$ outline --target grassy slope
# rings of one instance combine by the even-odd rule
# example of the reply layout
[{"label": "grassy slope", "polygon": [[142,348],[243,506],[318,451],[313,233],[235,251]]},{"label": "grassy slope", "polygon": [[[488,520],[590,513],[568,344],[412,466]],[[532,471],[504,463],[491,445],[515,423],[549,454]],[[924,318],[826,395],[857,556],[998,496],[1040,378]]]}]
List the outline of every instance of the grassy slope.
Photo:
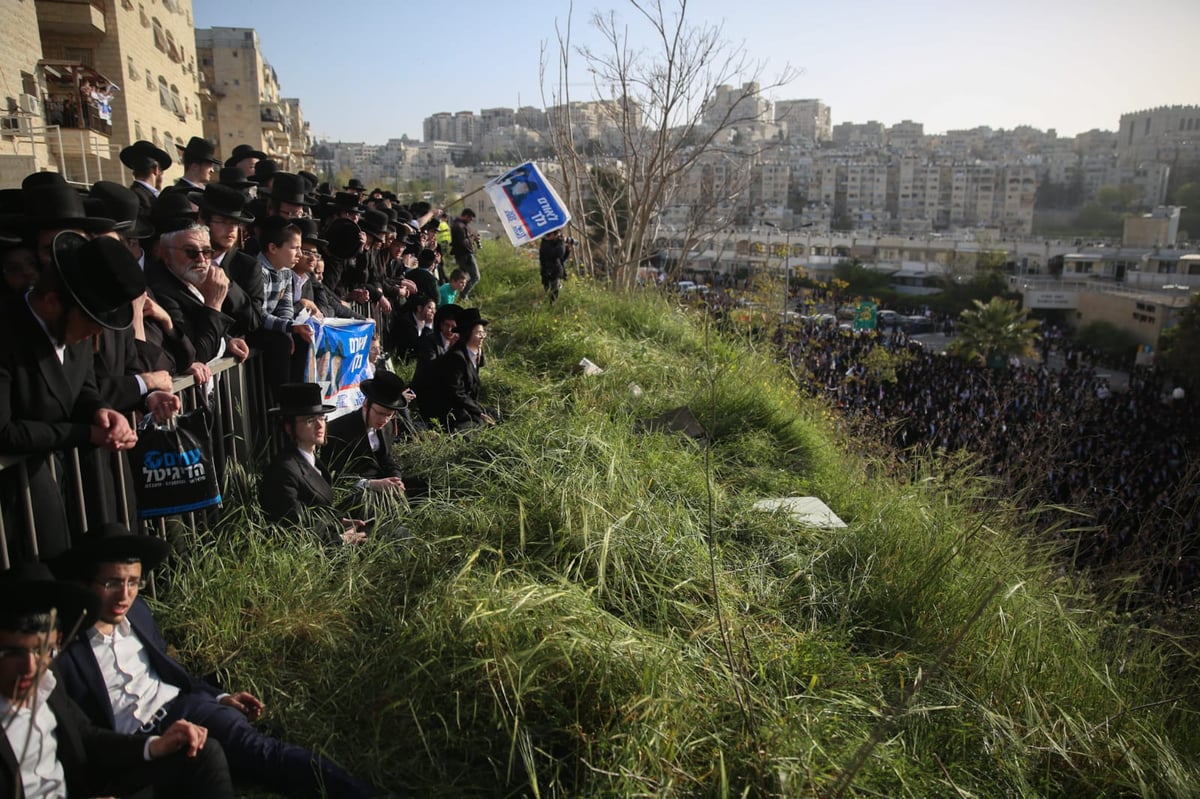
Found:
[{"label": "grassy slope", "polygon": [[[231,685],[259,691],[278,727],[387,785],[439,796],[832,795],[848,781],[848,796],[1187,795],[1198,793],[1197,736],[1189,705],[1173,701],[1166,647],[1130,635],[1013,534],[1022,519],[983,509],[987,488],[953,467],[901,485],[832,439],[818,409],[799,402],[781,370],[751,348],[706,337],[702,324],[656,297],[619,297],[581,281],[569,282],[558,306],[544,304],[534,263],[492,246],[479,299],[492,324],[484,386],[507,419],[501,427],[469,439],[436,439],[403,452],[409,471],[429,474],[436,499],[404,516],[419,540],[324,552],[300,532],[263,531],[253,511],[237,510],[215,539],[197,543],[189,566],[176,570],[166,613],[172,636],[198,670],[225,669]],[[844,531],[806,531],[748,509],[760,496],[820,495],[850,524]],[[679,437],[630,434],[633,421],[684,403],[690,405],[712,433],[708,452]],[[707,541],[711,531],[728,645],[723,640],[710,577]],[[572,376],[570,367],[586,356],[607,370],[598,377]]]}]

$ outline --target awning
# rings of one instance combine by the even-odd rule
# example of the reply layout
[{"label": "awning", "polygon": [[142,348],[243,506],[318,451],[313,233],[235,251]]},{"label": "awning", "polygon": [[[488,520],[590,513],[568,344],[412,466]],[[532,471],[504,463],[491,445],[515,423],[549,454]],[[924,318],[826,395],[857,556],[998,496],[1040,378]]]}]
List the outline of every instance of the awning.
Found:
[{"label": "awning", "polygon": [[38,63],[47,81],[47,85],[52,88],[75,88],[87,82],[93,83],[98,91],[104,92],[119,91],[120,87],[93,68],[77,61],[55,60],[43,60]]}]

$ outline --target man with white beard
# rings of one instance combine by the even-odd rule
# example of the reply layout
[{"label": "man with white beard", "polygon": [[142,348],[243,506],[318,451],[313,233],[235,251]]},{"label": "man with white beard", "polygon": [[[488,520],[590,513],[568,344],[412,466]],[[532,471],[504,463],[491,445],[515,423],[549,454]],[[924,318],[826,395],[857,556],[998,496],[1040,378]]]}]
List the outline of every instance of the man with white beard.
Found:
[{"label": "man with white beard", "polygon": [[178,229],[168,231],[161,236],[158,249],[161,260],[148,264],[146,270],[147,281],[157,300],[170,316],[176,329],[185,336],[195,350],[195,361],[206,363],[229,352],[243,358],[246,350],[244,340],[229,337],[228,333],[235,320],[221,310],[229,289],[229,279],[224,270],[213,265],[209,229],[189,220],[180,220]]}]

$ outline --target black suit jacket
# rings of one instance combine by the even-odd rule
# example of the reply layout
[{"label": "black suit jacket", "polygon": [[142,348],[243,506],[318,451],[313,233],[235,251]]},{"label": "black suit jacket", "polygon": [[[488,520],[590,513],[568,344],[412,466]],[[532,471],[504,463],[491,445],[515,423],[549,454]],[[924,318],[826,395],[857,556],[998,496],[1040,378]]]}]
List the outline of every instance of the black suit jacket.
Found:
[{"label": "black suit jacket", "polygon": [[[29,308],[24,295],[14,295],[0,305],[0,454],[27,454],[26,464],[33,507],[37,509],[38,555],[43,558],[55,557],[69,546],[70,527],[62,493],[50,469],[50,460],[62,451],[90,445],[91,424],[96,411],[104,405],[94,377],[93,342],[89,339],[67,347],[61,364],[50,341]],[[6,469],[0,472],[0,504],[3,508],[10,557],[33,557],[27,546],[29,534],[20,499],[19,469]]]},{"label": "black suit jacket", "polygon": [[408,270],[404,273],[404,277],[412,281],[417,287],[420,294],[431,298],[436,301],[439,297],[439,288],[436,276],[428,270],[415,267]]},{"label": "black suit jacket", "polygon": [[242,336],[258,329],[262,323],[262,311],[264,300],[264,290],[261,270],[257,258],[235,248],[225,255],[221,262],[221,266],[225,271],[231,282],[230,290],[222,307],[223,312],[234,318],[235,324],[231,332],[235,335]]},{"label": "black suit jacket", "polygon": [[423,339],[432,336],[434,332],[432,327],[426,326],[421,334],[417,334],[417,323],[410,307],[403,306],[394,313],[391,329],[394,341],[394,348],[397,354],[405,361],[411,361],[416,355]]},{"label": "black suit jacket", "polygon": [[144,214],[148,214],[151,210],[156,199],[156,195],[142,184],[135,180],[129,187],[138,197],[140,209]]},{"label": "black suit jacket", "polygon": [[260,485],[259,500],[265,516],[271,523],[308,524],[316,533],[329,540],[338,540],[344,528],[340,521],[341,514],[335,509],[331,473],[318,458],[317,468],[310,466],[296,447],[289,442],[284,449],[265,469]]},{"label": "black suit jacket", "polygon": [[434,382],[427,394],[432,398],[428,412],[432,418],[440,420],[448,431],[464,430],[484,423],[482,418],[485,412],[478,400],[481,388],[478,368],[471,363],[465,348],[456,345],[432,365],[435,371]]},{"label": "black suit jacket", "polygon": [[[119,734],[93,725],[66,693],[60,683],[48,696],[47,705],[56,717],[57,760],[62,764],[69,797],[84,797],[107,793],[113,778],[125,770],[137,768],[143,761],[144,738]],[[24,799],[17,758],[6,736],[0,736],[0,795]],[[15,794],[8,792],[14,785],[17,789]]]},{"label": "black suit jacket", "polygon": [[146,276],[149,287],[153,290],[156,300],[171,317],[176,333],[189,340],[195,351],[195,360],[206,363],[216,357],[234,322],[233,317],[208,307],[188,289],[186,285],[160,262],[152,261],[146,264]]},{"label": "black suit jacket", "polygon": [[322,453],[330,465],[334,473],[340,477],[345,475],[355,479],[376,479],[390,477],[402,477],[401,471],[392,456],[394,441],[393,425],[389,423],[378,431],[381,444],[379,450],[374,452],[370,449],[363,409],[359,408],[330,422],[328,428],[327,443]]},{"label": "black suit jacket", "polygon": [[[111,730],[115,725],[113,711],[106,685],[88,638],[89,629],[84,629],[70,642],[56,661],[54,667],[67,693],[94,725]],[[184,693],[202,694],[214,698],[221,693],[214,687],[190,675],[185,668],[167,653],[167,646],[148,606],[139,596],[130,606],[127,617],[133,631],[144,646],[151,665],[161,680],[177,687]]]}]

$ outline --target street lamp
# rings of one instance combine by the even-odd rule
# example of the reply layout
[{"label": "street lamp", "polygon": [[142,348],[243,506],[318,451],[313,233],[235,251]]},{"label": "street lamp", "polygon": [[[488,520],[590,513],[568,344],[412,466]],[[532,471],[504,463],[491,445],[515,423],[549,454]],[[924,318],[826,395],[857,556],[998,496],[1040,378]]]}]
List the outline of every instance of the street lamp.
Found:
[{"label": "street lamp", "polygon": [[[790,270],[789,266],[790,246],[790,229],[785,231],[785,253],[783,259],[784,287],[783,302],[783,308],[781,316],[781,321],[786,324],[787,320],[787,314],[790,297]],[[767,219],[762,222],[770,228],[777,230],[779,229],[777,224]],[[768,233],[768,248],[770,248],[770,233]]]}]

